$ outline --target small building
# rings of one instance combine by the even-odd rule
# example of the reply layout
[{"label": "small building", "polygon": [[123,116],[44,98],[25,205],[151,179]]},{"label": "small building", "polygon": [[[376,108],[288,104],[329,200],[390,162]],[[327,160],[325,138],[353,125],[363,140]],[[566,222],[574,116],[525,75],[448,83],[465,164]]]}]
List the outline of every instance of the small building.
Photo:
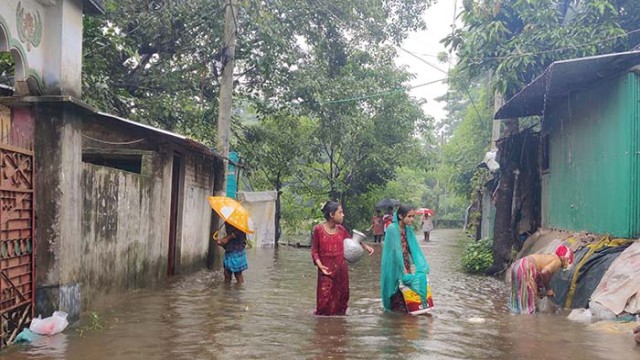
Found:
[{"label": "small building", "polygon": [[11,52],[15,67],[13,86],[0,88],[0,243],[0,349],[5,346],[37,315],[49,316],[55,309],[67,312],[71,320],[77,319],[81,312],[107,296],[159,282],[171,275],[204,267],[207,259],[215,258],[216,246],[211,246],[212,212],[205,198],[222,188],[223,160],[206,146],[179,135],[99,112],[82,102],[82,39],[84,14],[104,11],[104,0],[1,0],[0,5],[0,52]]},{"label": "small building", "polygon": [[81,184],[82,230],[78,246],[82,253],[79,260],[78,282],[83,285],[82,298],[83,306],[91,306],[99,297],[149,285],[170,276],[204,268],[208,254],[212,211],[206,199],[214,192],[215,169],[222,170],[222,158],[207,147],[183,136],[104,113],[86,115],[82,124],[82,175]]},{"label": "small building", "polygon": [[553,62],[545,72],[509,100],[495,115],[496,120],[532,116],[541,116],[541,139],[538,147],[541,176],[541,226],[545,228],[603,234],[624,238],[635,238],[640,236],[640,69],[640,52],[636,51]]}]

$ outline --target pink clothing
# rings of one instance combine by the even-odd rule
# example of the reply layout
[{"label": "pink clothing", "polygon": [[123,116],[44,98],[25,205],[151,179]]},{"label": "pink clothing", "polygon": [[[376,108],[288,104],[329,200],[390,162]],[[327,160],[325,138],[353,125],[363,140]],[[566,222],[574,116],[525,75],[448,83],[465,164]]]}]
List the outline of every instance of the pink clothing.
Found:
[{"label": "pink clothing", "polygon": [[375,215],[377,216],[373,216],[372,220],[373,230],[373,235],[383,235],[384,233],[384,224],[382,215]]}]

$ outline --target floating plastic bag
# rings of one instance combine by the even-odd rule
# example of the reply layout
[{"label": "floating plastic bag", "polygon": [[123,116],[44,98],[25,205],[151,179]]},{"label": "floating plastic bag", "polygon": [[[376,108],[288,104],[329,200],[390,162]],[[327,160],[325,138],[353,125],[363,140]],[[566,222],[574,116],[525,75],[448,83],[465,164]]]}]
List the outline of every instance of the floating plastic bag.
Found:
[{"label": "floating plastic bag", "polygon": [[611,310],[605,306],[596,301],[589,301],[589,309],[593,316],[597,320],[613,320],[616,318],[616,314]]},{"label": "floating plastic bag", "polygon": [[579,308],[571,311],[572,312],[568,315],[568,319],[573,321],[585,323],[589,323],[591,322],[593,317],[591,311],[588,309],[583,308]]},{"label": "floating plastic bag", "polygon": [[549,297],[545,297],[539,301],[538,306],[538,312],[544,314],[553,314],[557,312],[558,308],[559,307],[555,304],[553,302]]},{"label": "floating plastic bag", "polygon": [[41,335],[36,334],[29,330],[29,329],[25,328],[18,334],[14,340],[14,343],[31,343],[41,337]]},{"label": "floating plastic bag", "polygon": [[42,335],[53,335],[62,332],[68,325],[67,317],[67,313],[60,311],[55,311],[52,316],[42,319],[40,315],[36,318],[32,319],[29,329],[31,332]]}]

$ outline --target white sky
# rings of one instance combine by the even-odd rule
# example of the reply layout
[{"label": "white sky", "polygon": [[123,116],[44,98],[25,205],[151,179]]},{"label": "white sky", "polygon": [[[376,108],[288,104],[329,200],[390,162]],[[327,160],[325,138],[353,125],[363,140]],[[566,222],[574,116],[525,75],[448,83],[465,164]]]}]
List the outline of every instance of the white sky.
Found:
[{"label": "white sky", "polygon": [[[454,2],[458,4],[458,15],[462,6],[462,1],[450,0],[440,0],[429,8],[428,8],[423,17],[427,25],[427,30],[411,34],[405,41],[402,47],[446,72],[449,64],[439,62],[435,57],[439,52],[447,51],[439,41],[452,32],[451,26],[454,16]],[[447,115],[443,107],[445,103],[434,101],[436,97],[446,94],[447,90],[446,83],[439,82],[434,84],[412,89],[409,93],[420,100],[424,99],[426,103],[422,106],[425,112],[434,117],[436,121],[440,121]],[[415,78],[411,82],[412,86],[418,85],[445,78],[446,74],[435,69],[398,48],[398,57],[395,63],[400,66],[405,65],[410,72],[415,74]],[[456,62],[452,60],[452,66]]]}]

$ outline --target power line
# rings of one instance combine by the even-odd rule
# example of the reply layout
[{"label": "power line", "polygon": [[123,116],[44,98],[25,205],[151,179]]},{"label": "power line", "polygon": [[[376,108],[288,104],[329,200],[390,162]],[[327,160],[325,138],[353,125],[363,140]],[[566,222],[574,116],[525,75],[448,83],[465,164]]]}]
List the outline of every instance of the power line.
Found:
[{"label": "power line", "polygon": [[324,102],[320,102],[320,104],[332,104],[348,102],[362,100],[371,98],[384,96],[413,89],[430,85],[441,82],[447,80],[446,78],[440,79],[412,86],[399,88],[387,91],[375,93],[372,94],[346,98],[342,99],[328,101]]}]

